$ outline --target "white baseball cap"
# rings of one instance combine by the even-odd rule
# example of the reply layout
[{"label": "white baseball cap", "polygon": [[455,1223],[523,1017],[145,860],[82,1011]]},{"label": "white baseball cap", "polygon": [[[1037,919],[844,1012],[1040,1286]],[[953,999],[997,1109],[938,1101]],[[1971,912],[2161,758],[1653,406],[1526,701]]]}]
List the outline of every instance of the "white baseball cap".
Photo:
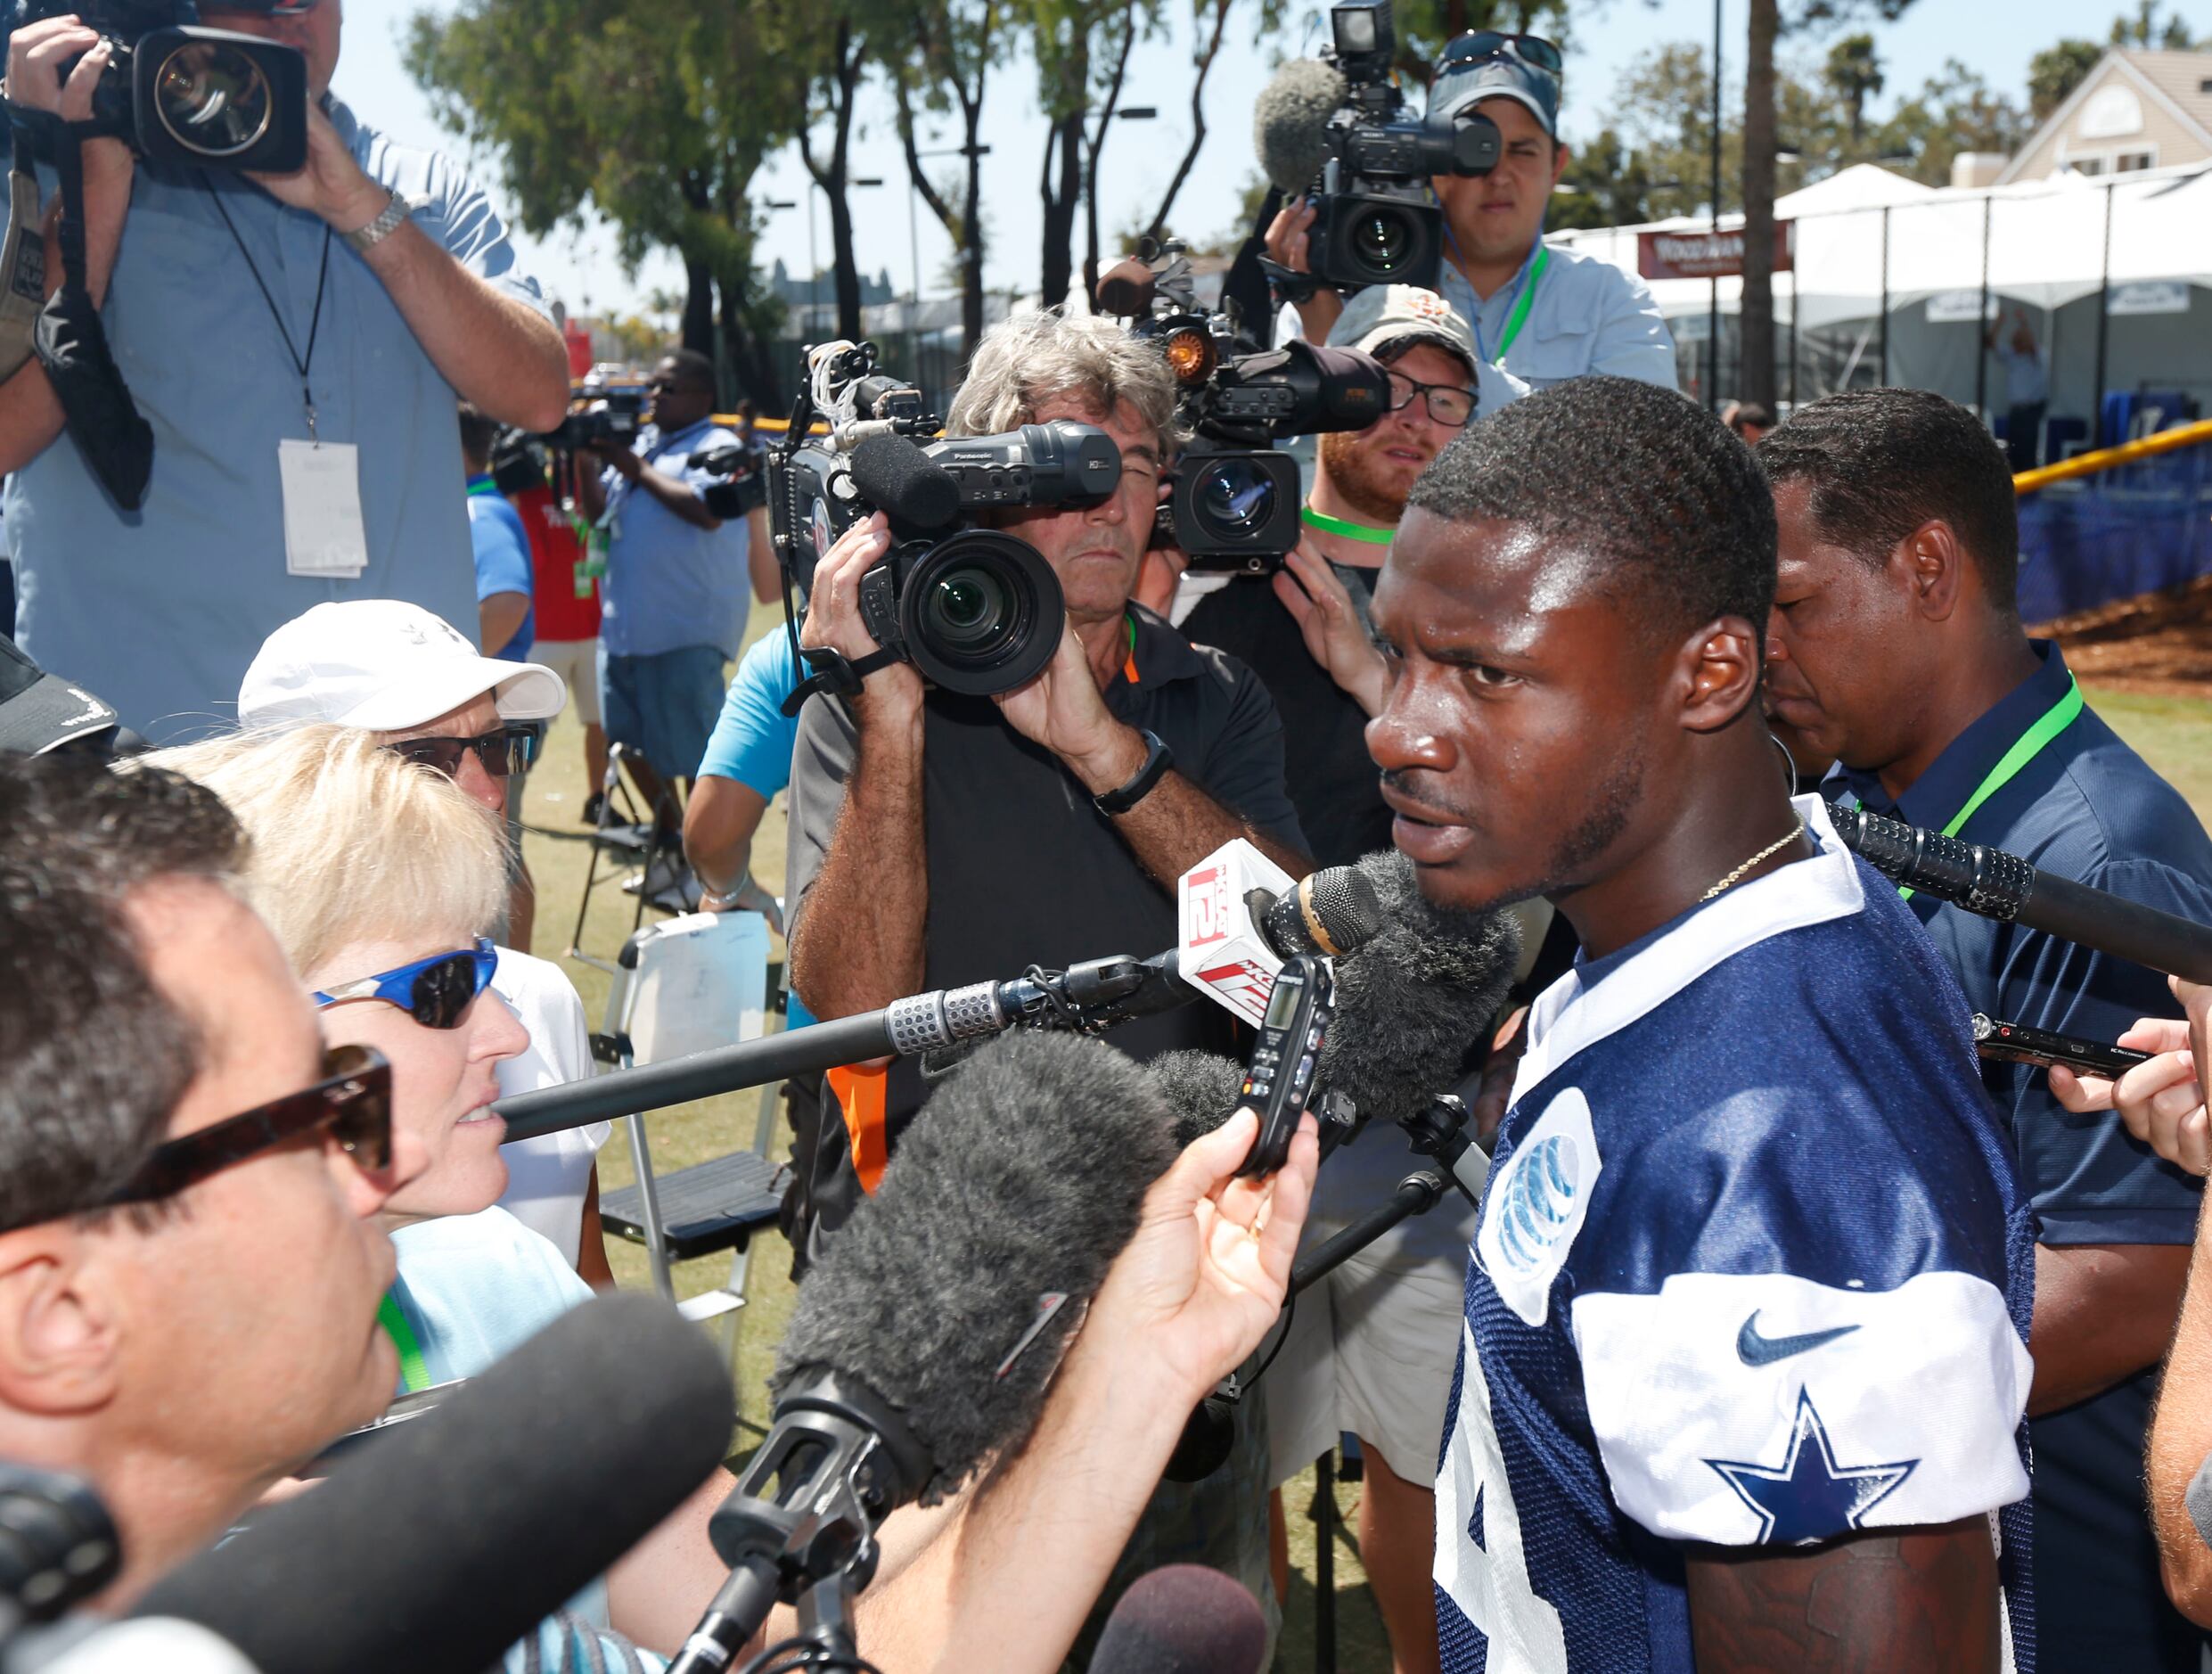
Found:
[{"label": "white baseball cap", "polygon": [[490,691],[504,721],[549,720],[565,707],[568,693],[561,677],[545,665],[489,659],[445,620],[416,605],[392,600],[355,600],[318,604],[270,634],[245,674],[239,693],[239,723],[247,728],[325,722],[381,732],[421,726]]}]

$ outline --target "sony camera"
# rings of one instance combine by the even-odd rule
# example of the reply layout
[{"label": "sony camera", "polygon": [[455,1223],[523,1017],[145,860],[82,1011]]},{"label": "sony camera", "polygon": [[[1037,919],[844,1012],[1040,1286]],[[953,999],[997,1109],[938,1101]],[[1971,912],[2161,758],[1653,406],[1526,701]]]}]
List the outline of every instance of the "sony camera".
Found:
[{"label": "sony camera", "polygon": [[[858,603],[866,628],[888,658],[909,661],[935,685],[966,694],[991,694],[1016,688],[1044,670],[1061,642],[1066,611],[1058,579],[1047,561],[1028,543],[973,521],[994,507],[1096,505],[1118,487],[1121,462],[1118,445],[1098,427],[1063,420],[991,436],[928,441],[942,426],[914,388],[875,373],[875,345],[839,341],[809,349],[809,379],[782,442],[768,452],[766,491],[772,533],[789,598],[810,595],[817,561],[847,529],[882,510],[889,518],[892,546],[860,580]],[[785,704],[790,713],[815,688],[853,693],[866,670],[818,649],[799,652],[814,672]]]},{"label": "sony camera", "polygon": [[1326,160],[1315,193],[1316,215],[1309,232],[1308,267],[1316,282],[1347,291],[1386,283],[1434,289],[1443,253],[1443,216],[1429,181],[1435,175],[1481,176],[1494,169],[1500,155],[1500,132],[1488,119],[1469,111],[1442,122],[1407,114],[1405,99],[1392,77],[1396,42],[1390,0],[1341,0],[1331,9],[1333,45],[1324,55],[1347,82],[1346,104],[1331,116],[1325,130]]},{"label": "sony camera", "polygon": [[1172,473],[1170,496],[1156,513],[1153,545],[1179,547],[1193,570],[1267,574],[1298,542],[1302,486],[1297,460],[1269,444],[1286,437],[1369,427],[1388,410],[1388,373],[1372,357],[1350,349],[1292,341],[1273,349],[1241,353],[1236,319],[1228,309],[1208,313],[1196,305],[1194,279],[1180,241],[1169,240],[1151,262],[1126,259],[1101,277],[1100,308],[1128,319],[1132,332],[1158,341],[1178,385],[1177,426],[1187,437]]},{"label": "sony camera", "polygon": [[309,78],[304,54],[293,47],[246,34],[200,27],[193,0],[18,0],[12,27],[73,12],[111,42],[113,57],[94,88],[89,135],[119,137],[148,161],[277,174],[295,173],[306,165]]}]

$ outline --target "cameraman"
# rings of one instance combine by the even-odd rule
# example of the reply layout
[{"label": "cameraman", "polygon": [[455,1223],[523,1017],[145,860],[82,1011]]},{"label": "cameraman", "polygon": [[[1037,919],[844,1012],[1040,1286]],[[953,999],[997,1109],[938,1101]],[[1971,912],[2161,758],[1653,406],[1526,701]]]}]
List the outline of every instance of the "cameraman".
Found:
[{"label": "cameraman", "polygon": [[[1561,83],[1559,49],[1536,37],[1472,29],[1449,44],[1426,107],[1431,120],[1451,121],[1470,110],[1496,124],[1501,140],[1498,164],[1486,176],[1431,177],[1446,221],[1446,250],[1436,289],[1471,324],[1479,357],[1538,388],[1591,373],[1608,373],[1675,389],[1676,373],[1673,339],[1643,283],[1602,259],[1543,242],[1544,209],[1570,154],[1556,135]],[[1286,205],[1267,230],[1267,252],[1274,260],[1299,272],[1308,272],[1307,242],[1315,211],[1311,202]],[[1298,308],[1306,337],[1316,341],[1327,335],[1346,302],[1333,289],[1320,288]]]},{"label": "cameraman", "polygon": [[[0,469],[11,470],[4,519],[22,591],[21,639],[39,661],[68,669],[111,698],[128,723],[164,741],[211,720],[268,633],[316,603],[346,597],[400,598],[455,622],[476,620],[455,417],[455,394],[499,420],[538,431],[558,423],[567,401],[566,354],[531,280],[517,273],[503,226],[482,194],[446,156],[392,144],[329,94],[341,34],[340,0],[278,6],[206,5],[201,21],[296,47],[306,54],[310,100],[307,167],[292,176],[249,176],[139,162],[121,138],[83,143],[87,285],[156,445],[153,476],[142,513],[121,513],[62,431],[62,407],[35,357],[0,386]],[[85,120],[111,51],[88,24],[66,15],[19,27],[9,38],[7,94],[23,105]],[[309,439],[357,448],[358,509],[280,479],[279,443]],[[287,513],[343,531],[364,560],[357,577],[304,568],[287,554]],[[45,272],[58,284],[61,251],[50,234]]]},{"label": "cameraman", "polygon": [[[849,702],[815,697],[803,709],[791,771],[786,907],[792,989],[815,1017],[833,1019],[879,1008],[898,996],[1120,952],[1149,955],[1177,941],[1175,880],[1229,840],[1249,838],[1295,875],[1309,869],[1284,784],[1282,725],[1258,679],[1232,658],[1192,645],[1130,596],[1153,520],[1176,390],[1159,348],[1102,319],[1039,312],[1002,322],[981,340],[946,428],[960,437],[1066,419],[1100,425],[1121,449],[1121,479],[1112,496],[1087,508],[1010,508],[995,522],[1036,548],[1058,575],[1068,613],[1057,655],[1039,677],[995,698],[929,689],[908,661],[877,669]],[[798,1145],[797,1250],[818,1249],[875,1181],[924,1089],[915,1060],[831,1071],[818,1131]],[[1138,1537],[1137,1559],[1211,1561],[1260,1594],[1266,1587],[1265,1461],[1255,1425],[1246,1424],[1232,1465],[1201,1485],[1165,1490]],[[817,564],[801,642],[860,659],[876,652],[854,597],[859,579],[888,549],[888,522],[880,513],[848,529]],[[1113,1044],[1143,1060],[1176,1048],[1230,1049],[1230,1022],[1212,1007],[1186,1006],[1118,1028]]]}]

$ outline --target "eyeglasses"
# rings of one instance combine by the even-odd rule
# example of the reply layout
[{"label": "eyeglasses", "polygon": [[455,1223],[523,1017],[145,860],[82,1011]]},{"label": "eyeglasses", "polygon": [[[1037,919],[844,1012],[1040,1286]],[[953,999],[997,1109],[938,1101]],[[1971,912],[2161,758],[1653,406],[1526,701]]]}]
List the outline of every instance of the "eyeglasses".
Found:
[{"label": "eyeglasses", "polygon": [[1444,57],[1446,65],[1477,62],[1509,55],[1556,78],[1563,78],[1563,57],[1559,45],[1543,37],[1525,33],[1511,33],[1490,29],[1475,29],[1460,35],[1447,44]]},{"label": "eyeglasses", "polygon": [[365,1170],[381,1170],[390,1166],[391,1077],[389,1063],[380,1054],[361,1045],[327,1048],[323,1054],[324,1079],[311,1087],[159,1145],[126,1186],[106,1201],[109,1207],[155,1202],[177,1194],[193,1184],[298,1137],[323,1129]]},{"label": "eyeglasses", "polygon": [[1455,428],[1465,426],[1474,414],[1477,395],[1471,390],[1458,385],[1421,383],[1394,369],[1387,373],[1389,390],[1389,409],[1394,412],[1404,409],[1418,393],[1425,397],[1428,414],[1434,422]]},{"label": "eyeglasses", "polygon": [[396,1005],[423,1027],[447,1030],[460,1026],[473,1002],[489,983],[496,964],[496,952],[488,938],[478,938],[472,948],[440,954],[314,993],[311,997],[321,1008],[349,1001],[372,998]]},{"label": "eyeglasses", "polygon": [[516,722],[476,737],[431,736],[398,740],[385,747],[406,759],[454,779],[458,774],[464,754],[473,752],[487,775],[501,779],[527,771],[534,765],[543,736],[542,726]]}]

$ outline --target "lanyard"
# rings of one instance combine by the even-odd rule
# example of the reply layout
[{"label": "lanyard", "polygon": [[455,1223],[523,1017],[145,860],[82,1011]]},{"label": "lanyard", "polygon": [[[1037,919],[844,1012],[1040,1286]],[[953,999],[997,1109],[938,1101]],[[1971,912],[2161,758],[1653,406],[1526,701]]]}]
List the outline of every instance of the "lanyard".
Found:
[{"label": "lanyard", "polygon": [[[1959,812],[1941,829],[1943,836],[1955,837],[1973,813],[1991,796],[2011,781],[2079,715],[2084,705],[2077,682],[2070,673],[2068,692],[2015,742],[1975,789]],[[1909,887],[1900,887],[1900,898],[1909,900],[1915,892]]]},{"label": "lanyard", "polygon": [[1300,518],[1302,522],[1332,535],[1362,543],[1388,546],[1394,538],[1395,530],[1372,528],[1318,512],[1310,506],[1301,508]]},{"label": "lanyard", "polygon": [[404,1391],[411,1393],[431,1386],[427,1366],[419,1341],[393,1296],[388,1292],[380,1302],[379,1320],[397,1350]]},{"label": "lanyard", "polygon": [[1539,243],[1528,281],[1509,316],[1500,340],[1499,349],[1494,364],[1501,369],[1530,311],[1536,292],[1548,264],[1548,246]]},{"label": "lanyard", "polygon": [[470,480],[466,486],[466,494],[470,496],[500,496],[495,478],[486,476]]},{"label": "lanyard", "polygon": [[302,383],[302,392],[309,439],[316,438],[316,418],[308,376],[319,328],[319,321],[327,282],[332,229],[326,223],[324,228],[315,302],[304,354],[296,348],[275,301],[213,184],[201,173],[199,180],[217,209],[261,292]]}]

